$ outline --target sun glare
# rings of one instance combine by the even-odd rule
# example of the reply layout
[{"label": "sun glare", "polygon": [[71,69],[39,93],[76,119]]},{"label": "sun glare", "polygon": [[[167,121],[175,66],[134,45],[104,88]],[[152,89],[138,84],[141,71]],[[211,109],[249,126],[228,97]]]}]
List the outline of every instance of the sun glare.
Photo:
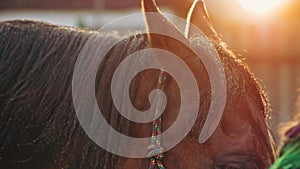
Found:
[{"label": "sun glare", "polygon": [[284,0],[238,0],[243,8],[247,10],[258,14],[262,14],[267,13],[274,9],[274,8],[278,7],[282,4]]}]

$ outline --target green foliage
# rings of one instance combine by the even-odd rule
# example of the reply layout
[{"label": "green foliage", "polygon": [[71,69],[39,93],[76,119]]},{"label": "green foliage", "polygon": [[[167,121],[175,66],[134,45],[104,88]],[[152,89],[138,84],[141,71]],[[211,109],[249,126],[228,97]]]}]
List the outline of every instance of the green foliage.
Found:
[{"label": "green foliage", "polygon": [[286,144],[282,148],[279,156],[273,165],[270,169],[300,169],[300,134],[297,134],[299,135],[295,138],[290,138]]}]

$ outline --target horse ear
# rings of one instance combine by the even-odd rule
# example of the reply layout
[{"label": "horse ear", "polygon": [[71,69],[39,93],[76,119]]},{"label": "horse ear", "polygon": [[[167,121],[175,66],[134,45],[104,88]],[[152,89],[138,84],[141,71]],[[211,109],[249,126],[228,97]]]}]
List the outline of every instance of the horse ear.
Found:
[{"label": "horse ear", "polygon": [[215,40],[218,40],[219,38],[210,21],[208,13],[205,5],[204,0],[194,0],[194,1],[187,15],[187,23],[185,31],[185,35],[186,37],[190,37],[194,35],[194,33],[193,29],[191,25],[192,24],[202,31],[205,35]]},{"label": "horse ear", "polygon": [[167,45],[168,46],[172,46],[167,42],[167,38],[165,39],[160,36],[155,36],[152,32],[159,33],[165,35],[171,35],[181,40],[188,42],[188,41],[176,26],[169,22],[167,18],[165,18],[159,10],[155,2],[155,0],[142,0],[141,3],[142,4],[142,8],[147,25],[148,35],[148,37],[150,40],[152,47],[158,47],[163,48]]}]

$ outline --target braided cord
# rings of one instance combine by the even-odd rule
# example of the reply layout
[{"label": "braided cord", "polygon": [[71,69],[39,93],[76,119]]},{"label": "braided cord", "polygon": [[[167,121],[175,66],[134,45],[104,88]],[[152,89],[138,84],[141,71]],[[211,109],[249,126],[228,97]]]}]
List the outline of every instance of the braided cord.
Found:
[{"label": "braided cord", "polygon": [[[161,133],[162,129],[161,126],[162,118],[163,117],[159,116],[158,108],[156,108],[155,115],[155,119],[157,119],[153,121],[152,126],[151,145],[149,146],[149,150],[148,154],[149,156],[153,155],[154,154],[159,154],[151,157],[150,156],[149,168],[150,169],[165,169],[164,165],[163,164],[163,160],[165,156],[164,153],[160,153],[164,150],[163,149],[161,146]],[[162,89],[162,83],[164,82],[165,78],[164,70],[160,70],[157,87],[158,89]]]}]

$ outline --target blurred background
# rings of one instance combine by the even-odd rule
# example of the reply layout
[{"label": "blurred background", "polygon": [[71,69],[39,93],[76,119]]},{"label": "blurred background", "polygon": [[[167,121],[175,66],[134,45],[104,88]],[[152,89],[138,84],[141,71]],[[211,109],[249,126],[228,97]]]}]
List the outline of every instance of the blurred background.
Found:
[{"label": "blurred background", "polygon": [[[279,124],[291,120],[297,108],[296,104],[298,93],[298,88],[300,88],[300,38],[300,0],[262,0],[206,0],[207,7],[214,26],[223,39],[238,56],[248,63],[250,68],[256,75],[266,91],[271,102],[272,116],[270,120],[271,129],[276,133]],[[140,0],[0,0],[0,20],[23,19],[31,19],[40,20],[57,24],[75,27],[98,29],[109,22],[122,16],[140,11]],[[190,4],[185,2],[192,0],[157,0],[162,11],[172,13],[181,17],[185,17]],[[118,26],[123,27],[136,26],[135,20],[131,20]]]}]

